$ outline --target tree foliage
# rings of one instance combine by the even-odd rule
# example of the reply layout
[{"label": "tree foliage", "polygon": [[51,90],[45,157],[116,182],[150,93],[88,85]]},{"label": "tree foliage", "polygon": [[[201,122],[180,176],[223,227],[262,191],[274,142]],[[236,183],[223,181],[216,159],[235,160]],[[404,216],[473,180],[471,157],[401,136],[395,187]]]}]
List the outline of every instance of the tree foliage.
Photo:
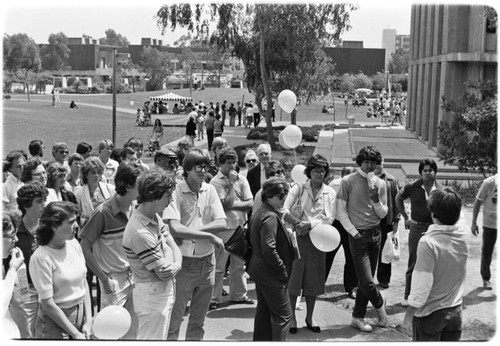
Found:
[{"label": "tree foliage", "polygon": [[39,48],[33,39],[24,34],[14,34],[13,36],[5,35],[3,42],[3,60],[4,62],[3,69],[9,72],[11,72],[14,77],[23,82],[27,90],[28,100],[30,102],[30,92],[29,85],[34,82],[36,82],[37,74],[41,69],[41,62]]},{"label": "tree foliage", "polygon": [[169,66],[169,61],[167,57],[159,52],[156,48],[150,47],[145,47],[141,54],[141,60],[139,64],[143,72],[145,72],[149,78],[147,85],[147,90],[161,90],[165,81],[170,73],[168,66]]},{"label": "tree foliage", "polygon": [[109,45],[123,47],[128,47],[130,43],[128,39],[124,36],[115,32],[115,30],[111,29],[107,29],[105,32],[105,37],[99,39],[99,43],[105,45]]},{"label": "tree foliage", "polygon": [[409,52],[403,52],[403,50],[399,49],[396,52],[392,53],[391,57],[388,63],[388,72],[391,74],[404,74],[408,73],[409,69],[409,63],[410,57]]},{"label": "tree foliage", "polygon": [[50,35],[48,40],[49,44],[43,46],[40,50],[40,56],[43,70],[53,70],[51,71],[65,70],[69,69],[68,62],[71,52],[67,45],[68,43],[68,38],[64,33],[60,32],[59,33]]},{"label": "tree foliage", "polygon": [[454,119],[450,122],[441,122],[438,128],[439,140],[438,157],[446,164],[456,164],[460,170],[471,172],[479,172],[485,174],[489,172],[496,172],[497,154],[497,81],[466,82],[467,89],[459,102],[446,100],[443,96],[442,108],[451,113]]},{"label": "tree foliage", "polygon": [[[320,49],[325,41],[330,44],[338,42],[343,31],[349,28],[350,11],[355,10],[356,6],[349,4],[263,4],[255,5],[236,3],[202,5],[204,4],[186,4],[164,5],[157,13],[157,20],[164,33],[167,28],[174,30],[178,26],[186,28],[191,32],[195,32],[200,40],[205,40],[223,49],[231,49],[233,54],[244,62],[246,73],[246,80],[249,90],[254,93],[257,105],[261,108],[261,99],[265,96],[268,101],[266,119],[268,130],[268,140],[273,148],[275,146],[272,134],[272,124],[270,120],[272,99],[277,97],[283,89],[289,89],[295,92],[300,102],[309,102],[322,86],[324,75],[329,70],[327,57]],[[210,31],[210,23],[215,23],[215,30]]]}]

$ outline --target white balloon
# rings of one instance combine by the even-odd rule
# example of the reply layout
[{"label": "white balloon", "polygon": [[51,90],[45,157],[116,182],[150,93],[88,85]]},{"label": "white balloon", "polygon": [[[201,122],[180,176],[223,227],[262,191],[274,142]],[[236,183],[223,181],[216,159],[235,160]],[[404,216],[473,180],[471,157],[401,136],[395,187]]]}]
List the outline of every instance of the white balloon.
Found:
[{"label": "white balloon", "polygon": [[131,317],[128,311],[123,307],[115,305],[109,305],[101,310],[94,319],[92,329],[94,335],[101,339],[116,340],[125,335],[128,331],[131,325]]},{"label": "white balloon", "polygon": [[278,103],[283,110],[288,113],[292,113],[296,106],[297,102],[297,100],[296,96],[293,91],[286,89],[279,94],[278,99]]},{"label": "white balloon", "polygon": [[134,101],[130,101],[130,105],[133,106],[134,105]]},{"label": "white balloon", "polygon": [[285,149],[293,149],[289,147],[285,142],[283,138],[283,131],[281,131],[279,135],[279,142],[281,146]]},{"label": "white balloon", "polygon": [[328,252],[332,251],[338,247],[340,243],[340,235],[337,229],[330,225],[324,224],[320,224],[315,227],[309,232],[310,237],[313,244],[317,249],[323,252]]},{"label": "white balloon", "polygon": [[291,176],[294,182],[299,183],[304,183],[307,181],[307,177],[304,173],[304,171],[306,168],[306,166],[300,164],[295,166],[294,167],[291,172]]},{"label": "white balloon", "polygon": [[302,140],[302,132],[300,128],[298,126],[294,125],[289,125],[285,127],[285,129],[280,133],[284,134],[282,136],[285,145],[292,149],[297,147],[300,143]]}]

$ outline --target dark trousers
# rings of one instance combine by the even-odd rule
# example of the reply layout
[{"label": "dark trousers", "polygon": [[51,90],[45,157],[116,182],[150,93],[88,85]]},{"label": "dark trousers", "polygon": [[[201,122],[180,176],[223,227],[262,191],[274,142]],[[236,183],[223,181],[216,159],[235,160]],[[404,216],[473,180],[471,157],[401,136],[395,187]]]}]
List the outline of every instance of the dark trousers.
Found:
[{"label": "dark trousers", "polygon": [[213,139],[214,137],[214,129],[206,129],[207,139],[208,146],[208,150],[211,151]]},{"label": "dark trousers", "polygon": [[352,316],[356,318],[364,318],[367,306],[369,301],[377,309],[383,305],[383,299],[373,279],[376,270],[380,248],[381,238],[381,231],[379,226],[368,230],[358,230],[361,235],[358,239],[354,239],[351,235],[349,239],[351,251],[358,278],[358,288]]},{"label": "dark trousers", "polygon": [[241,126],[241,116],[242,116],[241,112],[237,114],[238,118],[238,126]]},{"label": "dark trousers", "polygon": [[254,128],[258,127],[259,123],[260,123],[260,113],[254,113]]},{"label": "dark trousers", "polygon": [[490,266],[492,261],[492,257],[497,237],[497,229],[485,227],[483,227],[482,247],[481,258],[481,265],[480,272],[483,280],[488,281],[491,279],[491,275]]},{"label": "dark trousers", "polygon": [[414,317],[412,322],[413,330],[413,341],[459,341],[462,333],[462,308],[460,304],[459,306],[448,308],[435,311],[429,315],[424,317]]},{"label": "dark trousers", "polygon": [[256,309],[254,321],[254,326],[253,341],[286,341],[288,334],[292,318],[292,312],[287,287],[270,287],[256,283],[255,287],[258,303]]},{"label": "dark trousers", "polygon": [[417,251],[418,243],[424,232],[426,232],[430,225],[429,223],[417,222],[411,221],[408,242],[408,248],[409,252],[408,265],[406,273],[406,279],[405,288],[404,299],[408,299],[411,291],[411,282],[413,270],[415,266],[417,258]]},{"label": "dark trousers", "polygon": [[333,264],[334,258],[342,245],[344,252],[345,261],[343,277],[343,283],[345,291],[348,292],[352,291],[358,285],[358,279],[354,265],[353,259],[351,253],[349,242],[349,234],[338,220],[333,221],[333,225],[339,232],[341,239],[341,244],[335,250],[326,253],[326,260],[325,283],[326,283]]},{"label": "dark trousers", "polygon": [[[377,271],[377,281],[380,283],[389,284],[390,282],[392,267],[391,263],[386,264],[381,262],[382,252],[383,251],[379,251],[379,255]],[[381,249],[382,249],[387,239],[388,233],[392,231],[393,225],[381,225]]]}]

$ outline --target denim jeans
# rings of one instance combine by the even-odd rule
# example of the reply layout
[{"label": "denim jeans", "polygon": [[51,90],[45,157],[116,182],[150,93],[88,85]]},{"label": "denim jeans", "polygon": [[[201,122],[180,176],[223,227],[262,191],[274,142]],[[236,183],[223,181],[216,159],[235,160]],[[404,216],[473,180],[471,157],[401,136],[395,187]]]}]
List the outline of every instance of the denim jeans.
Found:
[{"label": "denim jeans", "polygon": [[35,336],[35,323],[39,307],[37,291],[31,283],[27,294],[22,296],[17,288],[14,289],[13,296],[9,308],[13,320],[19,328],[21,339],[33,339]]},{"label": "denim jeans", "polygon": [[[109,273],[108,276],[115,280],[118,284],[118,291],[107,294],[103,289],[101,293],[101,310],[110,305],[116,305],[124,307],[129,313],[131,317],[131,325],[128,332],[120,339],[127,340],[135,340],[137,336],[138,320],[134,307],[133,298],[133,282],[132,275],[130,271],[119,273]],[[102,283],[99,279],[100,287],[103,287]]]},{"label": "denim jeans", "polygon": [[404,299],[408,299],[411,291],[411,284],[412,274],[416,263],[417,257],[417,251],[418,243],[424,232],[425,233],[430,225],[429,223],[417,222],[411,220],[410,225],[409,235],[408,242],[408,248],[409,252],[408,265],[406,273],[406,281],[405,288]]},{"label": "denim jeans", "polygon": [[290,327],[292,317],[292,313],[287,286],[277,287],[270,287],[256,283],[255,286],[258,302],[255,314],[254,323],[253,341],[286,341]]},{"label": "denim jeans", "polygon": [[176,298],[172,313],[171,321],[168,333],[168,340],[178,340],[180,328],[187,304],[191,298],[190,309],[190,313],[186,333],[186,340],[190,341],[195,340],[202,340],[204,335],[204,329],[203,329],[205,318],[212,296],[215,279],[215,263],[214,254],[200,258],[188,257],[183,257],[182,262],[182,268],[176,277]]},{"label": "denim jeans", "polygon": [[[35,338],[40,339],[62,339],[67,340],[72,339],[69,334],[54,321],[49,316],[40,305],[36,319],[35,328]],[[69,308],[61,308],[62,311],[71,323],[81,332],[83,328],[84,320],[84,302]]]},{"label": "denim jeans", "polygon": [[166,340],[167,338],[172,308],[174,304],[175,296],[174,282],[171,280],[167,282],[159,281],[140,283],[135,283],[133,291],[133,300],[135,312],[137,314],[138,322],[137,340]]},{"label": "denim jeans", "polygon": [[238,258],[228,253],[228,252],[224,250],[216,253],[216,258],[215,283],[213,292],[212,301],[219,303],[222,303],[222,295],[224,275],[228,259],[230,256],[229,275],[229,284],[230,300],[239,301],[247,298],[247,284],[245,274],[245,269],[244,262]]},{"label": "denim jeans", "polygon": [[435,311],[429,315],[424,317],[414,317],[412,322],[413,330],[413,341],[459,341],[462,333],[462,306],[460,305],[455,307],[447,308]]},{"label": "denim jeans", "polygon": [[377,309],[383,305],[383,299],[373,279],[377,267],[378,257],[380,249],[381,239],[381,230],[378,226],[370,230],[358,230],[361,235],[358,239],[354,239],[351,235],[349,239],[351,251],[358,278],[358,289],[352,316],[358,318],[364,318],[367,306],[369,301]]},{"label": "denim jeans", "polygon": [[490,228],[486,227],[483,227],[482,245],[481,258],[481,265],[480,272],[483,280],[488,281],[491,279],[491,274],[490,267],[492,259],[493,252],[497,237],[497,229]]}]

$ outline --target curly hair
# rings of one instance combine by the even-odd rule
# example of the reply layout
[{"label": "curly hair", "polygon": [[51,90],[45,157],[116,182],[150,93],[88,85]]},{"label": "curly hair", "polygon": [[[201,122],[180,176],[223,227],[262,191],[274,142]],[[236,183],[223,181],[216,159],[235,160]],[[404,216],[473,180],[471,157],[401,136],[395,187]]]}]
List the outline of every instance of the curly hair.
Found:
[{"label": "curly hair", "polygon": [[101,160],[96,157],[87,157],[89,158],[85,159],[80,169],[82,184],[87,184],[88,182],[88,175],[91,171],[100,175],[104,172],[105,167]]},{"label": "curly hair", "polygon": [[42,161],[37,157],[33,157],[29,159],[28,159],[21,175],[21,181],[24,183],[32,182],[33,178],[32,174],[34,170],[36,170],[39,165],[43,165]]},{"label": "curly hair", "polygon": [[167,176],[163,170],[156,168],[150,170],[145,172],[139,176],[137,180],[138,190],[138,194],[137,203],[140,204],[146,202],[150,202],[158,200],[162,198],[165,193],[172,193],[175,188],[175,181]]},{"label": "curly hair", "polygon": [[17,195],[17,203],[20,210],[23,216],[26,214],[26,210],[32,206],[34,198],[41,198],[46,199],[48,195],[48,189],[40,183],[36,182],[34,183],[27,184],[19,188]]},{"label": "curly hair", "polygon": [[58,228],[61,224],[73,214],[77,215],[79,211],[78,205],[74,204],[75,203],[65,201],[61,202],[50,202],[44,209],[41,216],[39,221],[39,225],[35,232],[36,232],[36,238],[39,245],[43,246],[48,244],[52,239],[54,235],[54,229]]},{"label": "curly hair", "polygon": [[274,196],[278,196],[281,194],[288,194],[289,190],[289,185],[284,178],[276,177],[271,177],[263,183],[262,188],[262,201],[265,202],[269,199],[273,198]]},{"label": "curly hair", "polygon": [[52,162],[47,168],[47,182],[46,186],[49,188],[54,188],[55,186],[56,179],[58,175],[64,173],[66,176],[67,172],[67,171],[63,164],[62,164],[58,162]]},{"label": "curly hair", "polygon": [[12,212],[8,212],[4,211],[2,215],[2,224],[3,234],[7,233],[12,229],[16,230],[20,221],[20,217],[19,217],[18,213]]},{"label": "curly hair", "polygon": [[382,162],[382,157],[380,152],[373,146],[366,146],[361,149],[356,157],[356,162],[360,167],[363,161],[373,161],[379,164]]},{"label": "curly hair", "polygon": [[319,154],[313,156],[308,160],[304,173],[307,177],[307,178],[311,179],[311,171],[315,169],[321,169],[321,168],[325,169],[325,173],[323,178],[325,177],[329,170],[329,164],[326,158]]}]

